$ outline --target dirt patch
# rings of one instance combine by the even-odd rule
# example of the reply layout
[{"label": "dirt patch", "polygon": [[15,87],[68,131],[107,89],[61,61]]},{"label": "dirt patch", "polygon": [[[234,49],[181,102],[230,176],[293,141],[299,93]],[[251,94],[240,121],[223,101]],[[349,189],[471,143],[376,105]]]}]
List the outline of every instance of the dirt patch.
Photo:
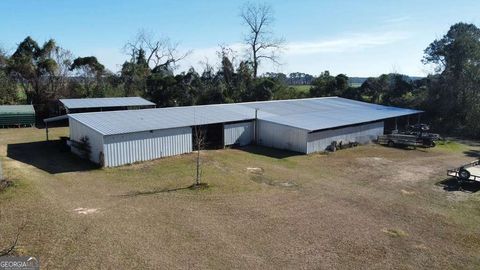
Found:
[{"label": "dirt patch", "polygon": [[298,187],[298,184],[292,180],[277,180],[265,175],[260,175],[254,174],[256,175],[251,175],[250,178],[251,180],[257,183],[280,187],[288,187],[286,188]]},{"label": "dirt patch", "polygon": [[75,213],[79,214],[87,215],[97,213],[99,212],[99,209],[97,208],[77,208],[72,211],[77,212]]},{"label": "dirt patch", "polygon": [[401,189],[401,193],[407,195],[411,195],[415,194],[415,191],[411,191],[403,189]]},{"label": "dirt patch", "polygon": [[274,179],[271,177],[265,175],[264,173],[264,169],[260,167],[247,167],[247,172],[251,173],[250,179],[255,182],[257,183],[266,184],[271,186],[286,187],[297,187],[298,185],[297,183],[292,180],[282,180]]},{"label": "dirt patch", "polygon": [[248,167],[246,168],[247,172],[255,174],[262,174],[264,173],[264,169],[259,167]]},{"label": "dirt patch", "polygon": [[429,179],[431,174],[435,172],[434,169],[424,165],[425,166],[411,166],[404,168],[400,169],[398,172],[397,180],[401,182],[416,182],[425,179]]},{"label": "dirt patch", "polygon": [[381,157],[362,157],[356,159],[358,162],[364,165],[371,166],[388,165],[392,163],[392,161],[388,159]]}]

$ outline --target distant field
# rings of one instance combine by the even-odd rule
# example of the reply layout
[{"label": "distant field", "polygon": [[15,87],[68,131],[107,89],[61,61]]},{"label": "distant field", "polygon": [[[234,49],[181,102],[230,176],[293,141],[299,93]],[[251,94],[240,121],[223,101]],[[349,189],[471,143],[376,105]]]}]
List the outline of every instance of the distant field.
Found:
[{"label": "distant field", "polygon": [[[470,161],[480,148],[471,144],[444,143],[435,148],[408,150],[369,145],[325,154],[300,155],[290,152],[252,146],[239,149],[212,150],[203,152],[203,179],[211,185],[210,189],[193,191],[185,188],[194,180],[194,153],[116,168],[98,169],[59,147],[58,141],[46,143],[44,130],[34,128],[0,129],[0,153],[5,175],[16,185],[0,193],[0,250],[10,243],[20,226],[24,225],[15,253],[39,257],[43,269],[333,269],[480,269],[480,194],[478,185],[469,185],[460,190],[445,175],[446,169]],[[50,133],[52,140],[69,134],[67,128],[51,128]]]},{"label": "distant field", "polygon": [[290,87],[292,87],[298,91],[300,92],[307,93],[308,93],[311,87],[311,85],[290,85]]},{"label": "distant field", "polygon": [[[312,85],[290,85],[290,87],[292,87],[298,91],[299,92],[308,93]],[[357,88],[361,86],[363,84],[361,83],[349,83],[349,86],[352,87]]]}]

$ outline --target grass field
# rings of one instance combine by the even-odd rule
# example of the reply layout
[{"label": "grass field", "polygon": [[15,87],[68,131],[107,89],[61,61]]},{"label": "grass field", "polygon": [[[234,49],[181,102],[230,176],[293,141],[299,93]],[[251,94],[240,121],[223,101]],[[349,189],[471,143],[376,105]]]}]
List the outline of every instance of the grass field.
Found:
[{"label": "grass field", "polygon": [[304,93],[307,93],[308,94],[310,90],[311,86],[312,85],[290,85],[290,87],[292,87],[297,91]]},{"label": "grass field", "polygon": [[[308,94],[312,85],[290,85],[290,87],[292,87],[299,92]],[[357,88],[361,86],[361,83],[350,83],[349,86],[352,87]]]},{"label": "grass field", "polygon": [[349,83],[349,86],[352,87],[356,88],[361,87],[362,83]]},{"label": "grass field", "polygon": [[[210,189],[193,191],[185,188],[193,182],[194,168],[194,155],[185,155],[116,168],[98,169],[60,149],[57,143],[44,143],[44,130],[27,128],[23,129],[0,129],[0,156],[6,176],[16,185],[0,193],[0,248],[7,245],[17,232],[18,227],[23,227],[15,253],[38,256],[43,269],[125,269],[184,268],[217,269],[431,269],[478,269],[480,265],[480,194],[478,185],[469,185],[460,190],[445,175],[446,169],[471,160],[479,153],[479,145],[445,143],[434,149],[403,150],[371,145],[325,154],[302,155],[258,147],[204,151],[203,179],[210,184]],[[65,128],[53,128],[50,133],[53,138],[68,134]]]}]

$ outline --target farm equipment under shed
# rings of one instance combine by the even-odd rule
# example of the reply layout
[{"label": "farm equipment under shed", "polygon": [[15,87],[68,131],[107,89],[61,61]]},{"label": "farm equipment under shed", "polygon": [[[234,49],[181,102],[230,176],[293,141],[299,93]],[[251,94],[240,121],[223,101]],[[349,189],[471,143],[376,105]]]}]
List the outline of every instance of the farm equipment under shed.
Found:
[{"label": "farm equipment under shed", "polygon": [[435,133],[431,133],[429,132],[430,128],[428,125],[424,124],[419,124],[415,125],[408,125],[404,134],[411,135],[415,135],[423,139],[428,140],[434,141],[439,140],[441,139],[440,135]]},{"label": "farm equipment under shed", "polygon": [[439,134],[429,133],[429,126],[425,124],[418,124],[416,125],[407,126],[406,130],[401,132],[395,131],[390,134],[382,135],[378,137],[377,142],[380,144],[387,145],[391,147],[398,146],[407,146],[418,147],[416,146],[425,147],[435,147],[436,145],[435,141],[440,139]]}]

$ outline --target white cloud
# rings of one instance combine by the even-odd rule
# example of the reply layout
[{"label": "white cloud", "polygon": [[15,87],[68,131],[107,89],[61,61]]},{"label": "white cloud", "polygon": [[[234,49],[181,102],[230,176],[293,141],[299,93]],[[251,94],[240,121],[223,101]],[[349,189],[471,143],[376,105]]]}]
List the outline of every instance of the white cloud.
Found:
[{"label": "white cloud", "polygon": [[[311,41],[301,41],[289,42],[285,44],[280,60],[283,64],[279,66],[268,63],[264,63],[261,67],[260,72],[273,71],[286,73],[295,71],[308,72],[316,74],[325,69],[336,70],[346,66],[346,64],[343,58],[347,53],[350,57],[362,54],[366,49],[377,48],[402,41],[411,38],[409,34],[405,32],[386,31],[388,32],[357,33],[346,35],[342,35],[334,38]],[[202,70],[204,64],[200,64],[206,62],[215,67],[219,64],[219,59],[217,55],[220,47],[212,47],[195,49],[187,58],[180,63],[179,70],[185,70],[192,66],[198,70]],[[227,45],[234,50],[239,57],[244,57],[246,48],[245,45],[238,43]],[[362,68],[353,74],[359,74],[365,72],[367,68]],[[352,69],[345,68],[345,71],[338,71],[352,73]],[[387,67],[398,64],[393,61]],[[370,58],[373,62],[374,57]]]},{"label": "white cloud", "polygon": [[410,20],[412,18],[409,16],[399,16],[401,17],[396,17],[388,18],[384,20],[384,23],[389,24],[398,24],[406,22]]},{"label": "white cloud", "polygon": [[286,54],[306,54],[323,53],[360,51],[362,49],[391,44],[401,40],[407,39],[409,35],[403,32],[386,32],[382,33],[366,33],[354,34],[338,38],[308,42],[293,42],[286,45]]}]

